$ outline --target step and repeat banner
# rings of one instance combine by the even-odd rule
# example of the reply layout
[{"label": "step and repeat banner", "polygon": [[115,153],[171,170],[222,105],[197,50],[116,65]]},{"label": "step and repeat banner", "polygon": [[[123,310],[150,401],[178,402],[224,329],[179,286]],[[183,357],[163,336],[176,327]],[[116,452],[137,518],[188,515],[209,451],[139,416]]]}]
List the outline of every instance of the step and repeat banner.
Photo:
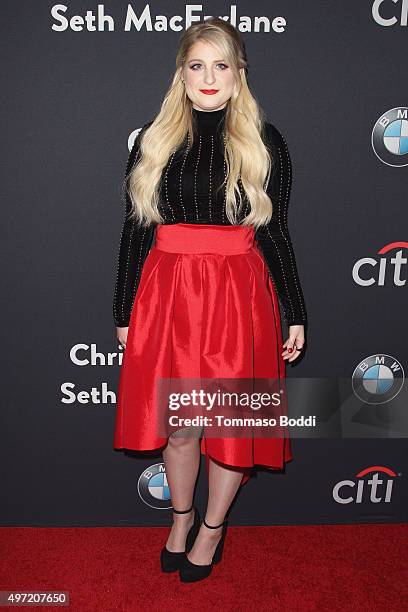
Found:
[{"label": "step and repeat banner", "polygon": [[[140,127],[155,117],[173,75],[179,36],[190,24],[215,14],[229,20],[242,32],[248,54],[250,87],[268,118],[284,135],[292,157],[293,181],[289,211],[289,225],[309,315],[306,349],[301,359],[287,368],[293,458],[282,471],[259,470],[240,492],[230,512],[231,525],[379,522],[407,521],[407,372],[408,122],[408,95],[405,63],[408,29],[408,1],[370,0],[331,3],[276,0],[188,4],[155,0],[149,3],[114,0],[102,4],[80,1],[61,3],[4,0],[1,5],[3,79],[2,128],[3,256],[3,343],[1,431],[1,525],[166,525],[171,517],[171,502],[161,453],[140,454],[112,449],[118,381],[123,352],[117,343],[112,308],[119,239],[123,220],[122,181],[129,148]],[[203,456],[195,500],[204,511],[207,493],[207,468]],[[320,427],[300,426],[297,419],[304,411],[317,418]]]}]

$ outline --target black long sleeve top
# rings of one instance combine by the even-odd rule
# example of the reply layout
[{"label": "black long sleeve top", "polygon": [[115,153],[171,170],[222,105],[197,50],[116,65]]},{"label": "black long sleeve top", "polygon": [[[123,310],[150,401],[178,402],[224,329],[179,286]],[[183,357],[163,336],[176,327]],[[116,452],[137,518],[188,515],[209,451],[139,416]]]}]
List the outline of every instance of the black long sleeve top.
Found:
[{"label": "black long sleeve top", "polygon": [[[182,223],[213,224],[231,224],[225,213],[225,187],[217,192],[217,187],[223,182],[226,174],[222,132],[226,112],[225,108],[215,111],[200,111],[193,108],[195,137],[192,147],[182,146],[171,155],[161,177],[159,210],[166,224]],[[273,124],[266,122],[263,136],[264,141],[274,158],[271,175],[266,190],[273,203],[273,213],[270,222],[255,231],[255,240],[265,260],[288,325],[307,324],[307,314],[293,248],[288,228],[288,208],[292,178],[292,168],[288,147],[282,135]],[[128,327],[132,309],[144,262],[154,242],[155,224],[144,226],[126,216],[131,211],[131,200],[126,188],[125,195],[125,218],[120,239],[113,307],[114,322],[117,327]],[[133,167],[139,151],[141,135],[152,122],[143,126],[135,140],[126,165],[126,176]],[[244,202],[241,219],[249,213],[250,206],[239,180],[239,186]]]}]

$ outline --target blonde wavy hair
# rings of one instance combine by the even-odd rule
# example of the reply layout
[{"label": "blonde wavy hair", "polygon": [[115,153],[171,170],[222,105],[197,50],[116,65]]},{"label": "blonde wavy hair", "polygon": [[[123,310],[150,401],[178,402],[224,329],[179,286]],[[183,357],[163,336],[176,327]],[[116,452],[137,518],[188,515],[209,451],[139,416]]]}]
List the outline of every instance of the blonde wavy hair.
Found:
[{"label": "blonde wavy hair", "polygon": [[183,143],[189,133],[191,146],[193,142],[193,130],[192,103],[186,93],[182,75],[189,50],[198,41],[203,41],[217,47],[235,75],[233,93],[227,104],[224,130],[226,177],[220,188],[226,183],[226,214],[231,224],[236,225],[239,213],[243,205],[239,183],[239,179],[250,204],[250,212],[239,224],[257,227],[268,222],[272,215],[272,202],[265,190],[269,180],[273,160],[263,141],[262,136],[266,117],[250,91],[246,78],[247,64],[244,45],[237,29],[217,16],[194,24],[182,33],[176,58],[176,70],[159,112],[153,122],[140,135],[138,161],[125,177],[125,187],[128,191],[132,203],[131,218],[137,218],[141,225],[164,222],[159,212],[159,189],[162,173],[170,157]]}]

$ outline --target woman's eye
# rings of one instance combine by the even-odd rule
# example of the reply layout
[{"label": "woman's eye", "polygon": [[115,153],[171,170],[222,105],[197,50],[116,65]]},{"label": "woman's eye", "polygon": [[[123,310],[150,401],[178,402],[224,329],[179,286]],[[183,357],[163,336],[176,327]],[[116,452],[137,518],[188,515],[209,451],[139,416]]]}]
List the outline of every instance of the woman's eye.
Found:
[{"label": "woman's eye", "polygon": [[[224,67],[221,69],[224,70],[228,68],[228,66],[227,65],[223,63],[220,63],[216,65]],[[198,63],[190,66],[191,69],[195,70],[197,66],[202,66],[202,65]]]}]

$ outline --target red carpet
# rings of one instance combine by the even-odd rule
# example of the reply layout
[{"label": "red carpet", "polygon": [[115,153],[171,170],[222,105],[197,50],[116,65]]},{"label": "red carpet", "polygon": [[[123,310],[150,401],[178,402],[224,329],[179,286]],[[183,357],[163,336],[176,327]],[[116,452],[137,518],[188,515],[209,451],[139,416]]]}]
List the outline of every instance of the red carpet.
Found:
[{"label": "red carpet", "polygon": [[168,528],[0,528],[0,590],[61,590],[70,592],[70,607],[61,610],[109,612],[113,611],[218,610],[245,611],[249,610],[310,611],[401,611],[408,608],[407,536],[408,528],[406,524],[281,526],[271,527],[229,527],[222,561],[206,581],[190,585],[179,583],[178,574],[163,575],[159,568],[159,552],[167,536]]}]

